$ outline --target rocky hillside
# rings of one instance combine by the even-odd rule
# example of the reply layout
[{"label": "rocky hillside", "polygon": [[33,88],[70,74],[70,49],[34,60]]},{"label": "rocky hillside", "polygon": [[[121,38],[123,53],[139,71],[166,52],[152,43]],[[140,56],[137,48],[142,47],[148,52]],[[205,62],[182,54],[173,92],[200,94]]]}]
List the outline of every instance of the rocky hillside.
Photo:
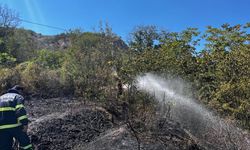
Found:
[{"label": "rocky hillside", "polygon": [[60,49],[60,50],[67,49],[71,44],[69,37],[68,37],[64,34],[52,36],[48,36],[34,33],[32,39],[33,37],[33,39],[37,45],[37,49],[47,49],[51,50]]},{"label": "rocky hillside", "polygon": [[[72,46],[72,39],[70,38],[72,33],[70,32],[67,33],[67,32],[61,34],[55,35],[43,35],[30,30],[22,29],[16,29],[15,34],[17,37],[22,34],[26,36],[27,41],[30,41],[34,47],[33,49],[40,50],[40,49],[57,50],[64,50]],[[112,42],[113,40],[113,44],[117,47],[123,48],[127,48],[127,46],[123,40],[121,38],[117,37],[113,37]],[[95,34],[101,36],[100,32]],[[87,34],[90,32],[84,32]],[[94,34],[93,32],[92,34]]]}]

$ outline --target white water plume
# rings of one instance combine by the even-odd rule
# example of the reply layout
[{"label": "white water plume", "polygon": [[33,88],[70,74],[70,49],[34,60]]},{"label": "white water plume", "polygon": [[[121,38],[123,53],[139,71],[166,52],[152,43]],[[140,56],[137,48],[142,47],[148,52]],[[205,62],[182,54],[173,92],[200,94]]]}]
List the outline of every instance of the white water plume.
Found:
[{"label": "white water plume", "polygon": [[201,138],[204,142],[209,139],[215,146],[216,144],[218,149],[223,149],[229,146],[236,148],[242,147],[242,141],[244,146],[245,147],[249,147],[249,142],[248,138],[242,136],[242,131],[238,128],[225,122],[223,119],[221,119],[196,102],[196,101],[188,96],[185,96],[188,90],[185,89],[185,85],[182,81],[170,79],[168,80],[152,74],[148,73],[143,76],[136,77],[136,84],[137,88],[146,92],[155,97],[156,100],[164,107],[166,103],[171,105],[171,118],[181,123],[182,126],[190,131],[194,135],[199,138]]},{"label": "white water plume", "polygon": [[[173,105],[174,109],[174,116],[177,117],[175,114],[178,113],[178,114],[182,112],[183,111],[187,111],[188,108],[191,111],[188,113],[192,112],[193,117],[197,117],[197,115],[199,115],[198,117],[202,117],[199,119],[206,119],[213,122],[217,119],[211,114],[211,113],[200,105],[196,103],[193,99],[186,97],[178,93],[185,93],[182,91],[175,91],[177,90],[172,87],[183,87],[183,84],[180,82],[175,82],[168,80],[164,80],[164,79],[149,73],[148,73],[144,75],[146,76],[141,76],[137,78],[137,86],[138,88],[147,92],[154,96],[160,103],[164,103],[169,102]],[[183,88],[178,88],[179,90],[183,90]],[[182,116],[185,115],[189,115],[187,114],[181,114]],[[175,85],[178,84],[180,85]]]}]

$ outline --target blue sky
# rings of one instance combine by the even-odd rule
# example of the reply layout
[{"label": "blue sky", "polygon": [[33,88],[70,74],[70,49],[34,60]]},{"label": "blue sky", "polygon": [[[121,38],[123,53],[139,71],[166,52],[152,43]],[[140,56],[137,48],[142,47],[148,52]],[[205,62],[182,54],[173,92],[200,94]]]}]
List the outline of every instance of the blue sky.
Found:
[{"label": "blue sky", "polygon": [[[244,24],[250,21],[250,0],[0,0],[0,4],[7,4],[9,8],[16,10],[19,14],[21,18],[30,21],[66,29],[70,29],[81,28],[85,31],[91,31],[98,28],[100,20],[104,22],[107,21],[112,28],[114,32],[126,40],[127,36],[133,29],[136,25],[154,25],[172,31],[181,31],[189,27],[196,27],[203,31],[205,30],[206,26],[210,25],[218,27],[224,23],[237,24]],[[47,35],[59,34],[64,31],[48,28],[23,22],[20,26]]]}]

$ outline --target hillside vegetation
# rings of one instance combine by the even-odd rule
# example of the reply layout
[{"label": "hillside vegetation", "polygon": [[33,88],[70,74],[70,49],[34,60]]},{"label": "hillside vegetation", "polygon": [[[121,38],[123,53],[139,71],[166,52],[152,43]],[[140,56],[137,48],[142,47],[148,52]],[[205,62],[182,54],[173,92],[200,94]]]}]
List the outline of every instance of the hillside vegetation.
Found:
[{"label": "hillside vegetation", "polygon": [[[206,104],[210,108],[231,119],[234,119],[245,128],[250,128],[250,50],[248,29],[250,24],[232,26],[227,23],[218,28],[209,26],[203,35],[199,34],[198,30],[193,27],[181,32],[176,32],[160,31],[156,26],[139,26],[131,33],[128,45],[112,32],[111,28],[107,27],[105,31],[95,32],[83,32],[76,30],[56,36],[44,36],[22,29],[1,27],[0,33],[0,46],[1,50],[0,59],[1,71],[0,78],[0,89],[1,93],[15,84],[20,84],[24,86],[28,89],[27,94],[31,96],[39,96],[45,98],[64,96],[84,97],[91,101],[105,102],[110,97],[115,97],[114,89],[117,83],[116,78],[112,74],[117,74],[124,84],[132,84],[134,77],[140,74],[148,72],[153,72],[181,78],[189,82],[192,86],[193,91],[192,95],[202,103]],[[142,97],[134,102],[139,104],[143,102]],[[199,43],[205,44],[205,48],[200,48]]]}]

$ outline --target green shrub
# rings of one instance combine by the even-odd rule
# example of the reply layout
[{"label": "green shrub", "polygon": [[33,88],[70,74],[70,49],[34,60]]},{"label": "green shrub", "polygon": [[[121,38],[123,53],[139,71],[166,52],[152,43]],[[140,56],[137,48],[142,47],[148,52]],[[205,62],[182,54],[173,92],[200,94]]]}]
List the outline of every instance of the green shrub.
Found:
[{"label": "green shrub", "polygon": [[17,68],[21,73],[21,81],[24,86],[30,91],[30,94],[33,94],[38,95],[44,98],[58,97],[59,96],[63,93],[61,93],[62,84],[60,78],[60,70],[53,70],[45,69],[36,63],[34,62],[26,62],[17,66]]},{"label": "green shrub", "polygon": [[5,92],[6,92],[6,90],[10,88],[16,84],[19,84],[20,82],[20,76],[19,72],[16,69],[2,68],[0,70],[0,92],[1,94]]},{"label": "green shrub", "polygon": [[21,68],[21,80],[23,84],[26,88],[27,90],[28,88],[31,93],[39,93],[39,92],[38,88],[39,90],[40,84],[42,84],[39,80],[41,71],[42,73],[42,68],[37,64],[33,62],[26,62],[22,64],[19,67],[20,70]]},{"label": "green shrub", "polygon": [[63,53],[59,51],[53,51],[44,49],[39,51],[38,52],[38,56],[35,60],[35,62],[42,66],[43,68],[50,69],[57,69],[61,67],[63,60]]},{"label": "green shrub", "polygon": [[0,53],[0,65],[3,66],[7,67],[8,66],[12,65],[16,62],[16,58],[15,58],[7,53]]}]

